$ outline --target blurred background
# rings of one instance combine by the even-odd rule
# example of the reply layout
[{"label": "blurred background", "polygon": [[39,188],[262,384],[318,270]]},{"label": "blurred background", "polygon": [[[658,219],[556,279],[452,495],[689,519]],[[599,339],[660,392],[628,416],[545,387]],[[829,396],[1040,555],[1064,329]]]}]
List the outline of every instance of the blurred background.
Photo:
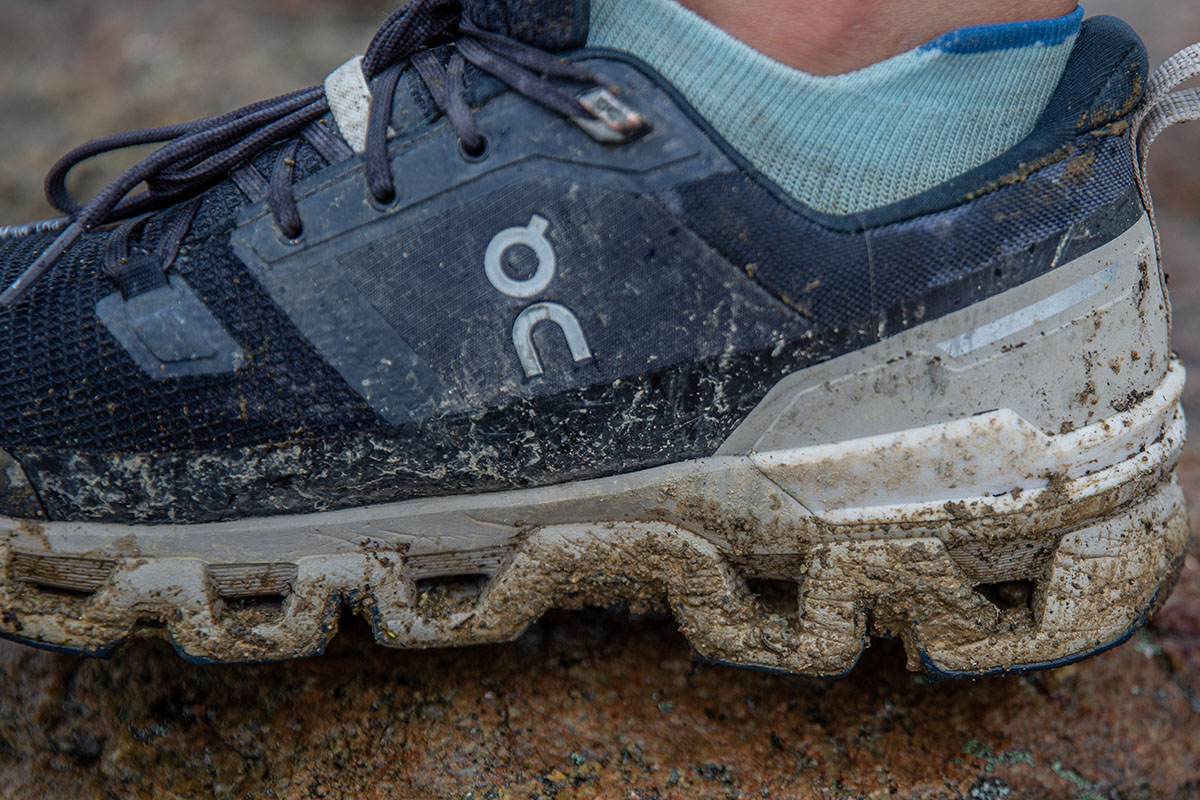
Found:
[{"label": "blurred background", "polygon": [[[134,643],[109,661],[82,661],[0,642],[0,797],[694,798],[1071,798],[1075,800],[1195,800],[1200,797],[1200,570],[1195,547],[1175,596],[1151,626],[1130,643],[1085,663],[1030,676],[936,685],[904,671],[900,646],[876,641],[853,674],[839,681],[807,681],[697,664],[670,621],[591,612],[552,615],[514,645],[432,653],[397,653],[373,647],[364,628],[348,618],[328,657],[300,663],[238,667],[195,667],[183,664],[163,642]],[[40,181],[50,165],[71,147],[97,135],[196,118],[322,81],[328,72],[363,47],[394,3],[381,0],[206,0],[0,0],[0,224],[47,217]],[[1175,345],[1188,363],[1200,366],[1200,128],[1171,130],[1154,148],[1152,174],[1175,313]],[[1200,1],[1092,0],[1086,11],[1121,15],[1144,35],[1154,64],[1200,38]],[[110,157],[78,171],[78,194],[89,195],[128,162]],[[1195,507],[1200,507],[1200,476],[1191,444],[1181,472]],[[1192,380],[1187,395],[1189,414],[1200,420],[1200,380]]]}]

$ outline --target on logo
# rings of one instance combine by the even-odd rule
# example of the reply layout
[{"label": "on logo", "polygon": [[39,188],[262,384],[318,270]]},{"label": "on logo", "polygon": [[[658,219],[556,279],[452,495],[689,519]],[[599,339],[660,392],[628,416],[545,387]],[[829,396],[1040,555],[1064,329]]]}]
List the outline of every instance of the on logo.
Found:
[{"label": "on logo", "polygon": [[[521,299],[531,299],[544,292],[553,281],[557,264],[553,247],[545,235],[550,222],[539,215],[534,215],[528,226],[508,228],[497,234],[490,242],[485,257],[485,271],[489,281],[500,292],[510,297]],[[573,312],[561,304],[549,302],[538,302],[524,309],[514,323],[512,333],[513,343],[527,378],[535,378],[545,373],[532,336],[535,326],[544,322],[555,324],[562,330],[574,361],[578,363],[592,360],[592,353],[579,322]],[[538,264],[533,276],[523,280],[512,279],[503,269],[503,259],[506,252],[516,246],[528,247],[535,254]]]}]

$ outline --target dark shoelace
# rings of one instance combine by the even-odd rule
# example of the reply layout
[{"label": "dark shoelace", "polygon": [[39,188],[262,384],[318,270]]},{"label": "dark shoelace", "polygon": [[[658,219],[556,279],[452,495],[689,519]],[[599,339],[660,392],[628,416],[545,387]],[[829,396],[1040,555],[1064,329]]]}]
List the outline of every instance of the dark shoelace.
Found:
[{"label": "dark shoelace", "polygon": [[[51,169],[46,178],[46,198],[66,217],[3,230],[8,235],[61,230],[49,248],[0,295],[0,307],[10,307],[24,297],[85,232],[122,221],[105,251],[104,270],[111,275],[129,258],[129,239],[145,225],[149,213],[163,211],[206,190],[268,148],[292,138],[275,159],[264,197],[282,235],[295,240],[304,230],[291,184],[300,135],[330,110],[323,87],[317,86],[262,101],[223,115],[180,124],[101,137],[72,150]],[[386,147],[393,100],[402,73],[411,64],[460,140],[464,153],[476,156],[486,146],[464,97],[465,65],[470,62],[533,101],[565,117],[604,120],[578,100],[548,81],[556,78],[613,89],[602,76],[516,40],[478,28],[463,18],[458,0],[414,0],[392,14],[376,34],[361,63],[365,79],[375,80],[369,106],[364,171],[368,189],[377,202],[390,205],[397,194]],[[66,177],[76,165],[101,154],[134,146],[165,143],[160,149],[119,176],[85,205],[76,201],[66,188]],[[196,199],[178,208],[157,249],[164,271],[170,267],[200,205]],[[454,46],[447,68],[426,45],[436,38]],[[146,190],[131,196],[131,192],[144,183]]]}]

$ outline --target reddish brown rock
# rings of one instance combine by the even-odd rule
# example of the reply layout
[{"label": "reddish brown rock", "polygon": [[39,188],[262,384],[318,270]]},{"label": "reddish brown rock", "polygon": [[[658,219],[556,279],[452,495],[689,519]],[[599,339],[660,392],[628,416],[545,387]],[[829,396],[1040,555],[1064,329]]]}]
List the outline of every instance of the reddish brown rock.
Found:
[{"label": "reddish brown rock", "polygon": [[847,679],[814,682],[693,663],[686,643],[667,622],[587,612],[554,616],[514,645],[429,653],[401,653],[376,649],[360,626],[338,637],[328,657],[304,662],[220,668],[184,665],[164,643],[135,643],[108,661],[86,661],[5,645],[0,651],[5,682],[0,691],[0,793],[15,797],[97,796],[105,790],[121,797],[809,797],[1016,797],[1187,797],[1200,790],[1200,714],[1196,697],[1159,651],[1156,631],[1081,665],[1025,677],[936,684],[905,671],[899,646],[877,642]]}]

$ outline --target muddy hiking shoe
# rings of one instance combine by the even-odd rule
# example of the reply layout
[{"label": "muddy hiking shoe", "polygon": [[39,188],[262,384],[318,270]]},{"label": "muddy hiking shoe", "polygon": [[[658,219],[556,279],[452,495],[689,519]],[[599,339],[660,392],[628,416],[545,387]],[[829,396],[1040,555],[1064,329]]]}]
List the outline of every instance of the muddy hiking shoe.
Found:
[{"label": "muddy hiking shoe", "polygon": [[[1185,51],[1149,79],[1145,48],[1114,18],[1059,21],[1033,31],[1037,57],[1062,47],[1062,62],[1027,128],[965,162],[870,158],[868,166],[844,143],[810,146],[812,160],[764,156],[765,114],[787,113],[781,149],[830,116],[776,101],[749,117],[713,102],[726,71],[703,88],[623,49],[612,3],[418,0],[392,15],[366,51],[315,87],[208,120],[102,138],[67,155],[47,176],[47,195],[64,217],[0,230],[0,565],[0,636],[75,653],[103,655],[132,635],[166,635],[186,659],[233,663],[320,654],[346,606],[365,616],[383,646],[427,647],[513,640],[549,607],[669,608],[701,657],[811,676],[849,671],[872,635],[902,637],[913,668],[958,677],[1063,664],[1122,642],[1166,599],[1185,553],[1188,514],[1173,470],[1184,439],[1183,370],[1168,348],[1169,313],[1144,172],[1145,149],[1165,126],[1197,115],[1196,95],[1171,89],[1200,70],[1200,50]],[[97,153],[155,141],[162,148],[83,204],[65,189],[69,169]],[[960,30],[913,53],[929,62],[1016,49],[1022,26]],[[930,131],[903,133],[902,145],[954,150]],[[781,72],[775,78],[825,90],[841,81]],[[971,114],[958,130],[991,135]]]}]

